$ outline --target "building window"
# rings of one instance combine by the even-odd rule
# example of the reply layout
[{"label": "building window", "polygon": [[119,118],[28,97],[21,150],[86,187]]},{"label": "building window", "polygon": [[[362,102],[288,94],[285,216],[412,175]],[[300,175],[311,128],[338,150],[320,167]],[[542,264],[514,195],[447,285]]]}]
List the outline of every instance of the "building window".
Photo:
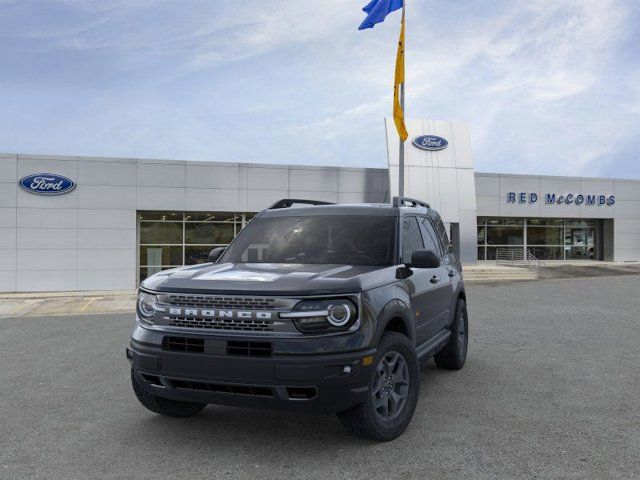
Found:
[{"label": "building window", "polygon": [[151,211],[139,211],[138,216],[139,262],[139,281],[162,270],[188,265],[193,265],[206,262],[209,252],[216,247],[228,245],[238,233],[255,214],[251,213]]},{"label": "building window", "polygon": [[527,245],[562,245],[563,241],[563,227],[539,227],[527,226]]},{"label": "building window", "polygon": [[584,259],[595,260],[602,259],[598,247],[599,243],[598,239],[601,232],[601,220],[589,219],[535,218],[521,219],[504,217],[478,217],[478,226],[477,235],[479,260],[496,260],[498,249],[517,248],[523,253],[528,250],[541,260],[563,260]]},{"label": "building window", "polygon": [[521,226],[487,226],[486,240],[488,245],[504,245],[509,246],[518,245],[522,245],[524,240],[524,228]]}]

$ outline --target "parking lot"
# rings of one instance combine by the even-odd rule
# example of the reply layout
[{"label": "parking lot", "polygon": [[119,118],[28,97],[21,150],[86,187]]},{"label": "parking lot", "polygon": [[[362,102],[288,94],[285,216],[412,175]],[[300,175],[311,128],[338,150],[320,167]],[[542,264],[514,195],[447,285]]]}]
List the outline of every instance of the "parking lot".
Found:
[{"label": "parking lot", "polygon": [[225,478],[417,478],[457,479],[574,478],[640,478],[640,276],[632,275],[468,286],[471,335],[467,365],[461,372],[438,371],[431,360],[423,369],[421,398],[412,424],[403,436],[391,443],[377,444],[347,435],[335,417],[302,415],[211,406],[195,418],[180,420],[156,416],[139,405],[130,388],[128,364],[123,354],[132,322],[131,314],[104,314],[83,316],[0,318],[0,479],[49,478]]}]

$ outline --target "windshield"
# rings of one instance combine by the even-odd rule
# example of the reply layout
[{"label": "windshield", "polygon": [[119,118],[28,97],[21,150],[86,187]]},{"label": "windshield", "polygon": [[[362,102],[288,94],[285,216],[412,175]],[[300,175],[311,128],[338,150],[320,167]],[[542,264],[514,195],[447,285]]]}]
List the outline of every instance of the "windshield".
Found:
[{"label": "windshield", "polygon": [[385,266],[391,265],[393,261],[395,218],[376,216],[327,216],[256,218],[244,229],[227,249],[219,262],[251,263],[335,264]]}]

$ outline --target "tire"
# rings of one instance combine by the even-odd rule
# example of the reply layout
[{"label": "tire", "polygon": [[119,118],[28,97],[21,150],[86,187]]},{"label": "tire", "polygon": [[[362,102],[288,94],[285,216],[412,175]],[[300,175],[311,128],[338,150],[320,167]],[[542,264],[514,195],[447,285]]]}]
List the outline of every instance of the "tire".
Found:
[{"label": "tire", "polygon": [[448,342],[444,348],[434,356],[434,360],[437,367],[442,369],[457,370],[463,368],[466,360],[468,344],[468,318],[466,304],[463,299],[459,298],[456,307],[455,317],[451,326],[451,336]]},{"label": "tire", "polygon": [[[385,332],[382,336],[374,362],[366,401],[344,412],[338,414],[340,421],[349,432],[361,437],[382,442],[393,440],[402,434],[409,424],[415,411],[419,395],[420,371],[418,359],[412,344],[406,336],[396,332]],[[382,370],[393,373],[386,376],[382,374]],[[394,415],[393,406],[397,407]]]},{"label": "tire", "polygon": [[155,413],[162,415],[179,418],[185,418],[195,415],[205,408],[206,404],[188,402],[184,402],[167,399],[154,395],[146,391],[140,384],[135,375],[133,368],[131,370],[131,380],[133,389],[140,403],[149,410]]}]

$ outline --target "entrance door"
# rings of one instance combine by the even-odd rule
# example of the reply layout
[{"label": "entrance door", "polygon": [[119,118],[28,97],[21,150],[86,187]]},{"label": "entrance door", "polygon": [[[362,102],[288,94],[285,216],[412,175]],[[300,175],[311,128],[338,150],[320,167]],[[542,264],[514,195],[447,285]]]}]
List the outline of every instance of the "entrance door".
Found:
[{"label": "entrance door", "polygon": [[596,228],[588,227],[585,230],[585,235],[587,251],[586,254],[587,259],[592,260],[599,260],[600,258],[597,246],[598,246],[598,238],[597,234],[598,230]]},{"label": "entrance door", "polygon": [[598,244],[598,229],[594,227],[569,227],[565,229],[565,259],[570,260],[597,260],[600,258],[597,246]]}]

